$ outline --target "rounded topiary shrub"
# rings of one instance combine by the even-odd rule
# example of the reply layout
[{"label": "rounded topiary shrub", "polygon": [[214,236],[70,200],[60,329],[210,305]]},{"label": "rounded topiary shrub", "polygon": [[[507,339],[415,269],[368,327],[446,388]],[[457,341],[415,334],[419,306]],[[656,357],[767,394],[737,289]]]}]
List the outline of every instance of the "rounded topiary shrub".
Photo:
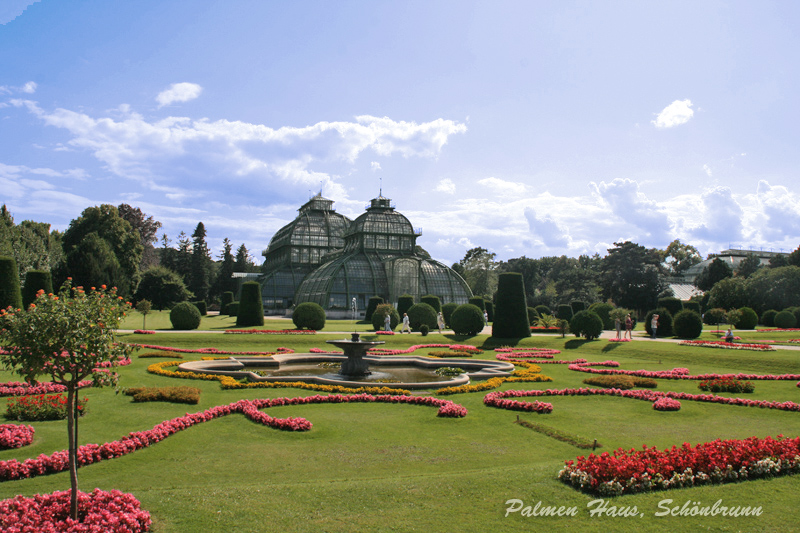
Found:
[{"label": "rounded topiary shrub", "polygon": [[569,329],[577,337],[583,336],[588,340],[592,340],[599,337],[603,330],[603,322],[597,314],[591,311],[578,311],[569,323]]},{"label": "rounded topiary shrub", "polygon": [[539,314],[536,310],[536,309],[532,307],[528,307],[527,310],[528,319],[529,323],[531,326],[535,325],[540,315]]},{"label": "rounded topiary shrub", "polygon": [[787,311],[791,312],[795,317],[796,324],[800,324],[800,307],[798,306],[793,306],[795,307],[791,307],[784,309]]},{"label": "rounded topiary shrub", "polygon": [[673,323],[673,329],[676,337],[683,339],[694,339],[700,336],[703,329],[703,325],[701,317],[697,312],[688,309],[684,309],[675,316]]},{"label": "rounded topiary shrub", "polygon": [[367,307],[365,313],[365,321],[372,322],[373,314],[377,306],[384,303],[384,299],[379,296],[374,296],[369,298]]},{"label": "rounded topiary shrub", "polygon": [[170,321],[174,329],[179,330],[193,330],[199,327],[201,320],[201,315],[196,306],[189,302],[182,302],[175,305],[170,312]]},{"label": "rounded topiary shrub", "polygon": [[534,307],[540,316],[545,314],[549,315],[553,314],[551,310],[548,306],[544,305],[538,305]]},{"label": "rounded topiary shrub", "polygon": [[484,326],[484,321],[483,312],[480,308],[473,304],[462,304],[455,309],[450,319],[450,325],[455,334],[473,336],[481,332]]},{"label": "rounded topiary shrub", "polygon": [[761,317],[761,324],[767,327],[775,327],[775,318],[779,311],[771,309],[764,312]]},{"label": "rounded topiary shrub", "polygon": [[255,281],[250,281],[242,284],[236,324],[238,327],[259,326],[264,326],[264,313],[261,292],[261,287],[259,283]]},{"label": "rounded topiary shrub", "polygon": [[22,290],[22,301],[25,309],[35,300],[39,290],[43,290],[45,294],[53,293],[52,278],[49,271],[35,270],[31,270],[26,273],[25,278],[25,284]]},{"label": "rounded topiary shrub", "polygon": [[710,325],[715,325],[725,323],[726,319],[726,310],[719,308],[713,308],[706,311],[703,316],[703,323]]},{"label": "rounded topiary shrub", "polygon": [[569,321],[572,319],[573,315],[572,309],[570,305],[563,304],[565,305],[559,305],[557,309],[557,318],[562,319]]},{"label": "rounded topiary shrub", "polygon": [[797,321],[794,314],[790,311],[784,310],[776,314],[774,320],[774,326],[781,329],[786,329],[793,328],[797,325]]},{"label": "rounded topiary shrub", "polygon": [[308,329],[318,331],[324,328],[326,320],[326,315],[324,310],[319,304],[312,302],[305,302],[296,306],[292,315],[292,320],[295,326],[299,329]]},{"label": "rounded topiary shrub", "polygon": [[414,304],[414,296],[407,294],[405,294],[398,297],[398,304],[396,309],[399,316],[403,316],[403,314],[408,312],[408,311]]},{"label": "rounded topiary shrub", "polygon": [[687,310],[695,311],[699,316],[701,313],[701,306],[699,301],[691,300],[689,301],[683,302],[683,308]]},{"label": "rounded topiary shrub", "polygon": [[190,302],[197,307],[201,314],[201,316],[207,316],[207,306],[205,301],[193,301],[195,302]]},{"label": "rounded topiary shrub", "polygon": [[22,309],[22,299],[20,287],[19,276],[16,262],[14,258],[5,256],[0,256],[0,309],[5,309],[10,306],[15,309]]},{"label": "rounded topiary shrub", "polygon": [[457,308],[459,304],[453,303],[448,303],[442,306],[442,314],[446,325],[450,326],[450,321],[452,314]]},{"label": "rounded topiary shrub", "polygon": [[515,338],[530,337],[531,333],[529,323],[523,277],[520,273],[508,272],[499,275],[495,303],[495,319],[492,326],[492,337],[499,338]]},{"label": "rounded topiary shrub", "polygon": [[441,312],[441,302],[438,296],[432,295],[426,295],[421,297],[420,301],[429,305],[433,308],[436,313]]},{"label": "rounded topiary shrub", "polygon": [[423,325],[427,325],[429,329],[432,328],[437,328],[437,313],[431,305],[424,303],[418,303],[409,308],[407,312],[410,325],[413,331],[420,331],[420,327]]},{"label": "rounded topiary shrub", "polygon": [[755,329],[758,323],[758,316],[756,312],[751,308],[747,307],[739,308],[740,316],[734,325],[735,329],[741,329],[748,330]]},{"label": "rounded topiary shrub", "polygon": [[658,307],[667,309],[673,317],[677,315],[683,308],[683,304],[680,299],[673,297],[658,298]]},{"label": "rounded topiary shrub", "polygon": [[657,337],[669,337],[673,336],[673,317],[667,309],[663,308],[657,308],[659,309],[652,310],[647,313],[645,320],[645,330],[648,335],[652,335],[651,323],[653,314],[658,314],[659,316],[657,330]]},{"label": "rounded topiary shrub", "polygon": [[228,309],[228,305],[235,300],[234,293],[231,291],[227,291],[222,294],[220,308],[220,314],[226,314],[230,315],[231,314]]},{"label": "rounded topiary shrub", "polygon": [[615,309],[613,305],[603,302],[596,302],[590,306],[588,310],[597,314],[601,319],[603,323],[603,328],[606,330],[613,330],[615,325],[614,320],[610,315],[611,311]]},{"label": "rounded topiary shrub", "polygon": [[473,297],[469,298],[468,303],[476,306],[483,311],[485,310],[485,302],[484,298],[475,296],[476,297]]},{"label": "rounded topiary shrub", "polygon": [[429,332],[429,329],[427,325],[426,324],[422,324],[420,327],[420,332],[422,336],[427,336]]},{"label": "rounded topiary shrub", "polygon": [[390,304],[379,304],[373,313],[371,321],[375,331],[380,331],[384,330],[385,316],[388,312],[390,316],[390,329],[393,331],[400,322],[400,317],[396,309]]}]

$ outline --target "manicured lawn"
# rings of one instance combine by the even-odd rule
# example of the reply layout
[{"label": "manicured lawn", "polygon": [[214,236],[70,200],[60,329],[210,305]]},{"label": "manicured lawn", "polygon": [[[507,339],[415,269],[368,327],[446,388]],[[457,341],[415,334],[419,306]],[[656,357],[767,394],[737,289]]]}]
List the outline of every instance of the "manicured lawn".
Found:
[{"label": "manicured lawn", "polygon": [[[310,431],[294,433],[271,429],[234,414],[182,431],[147,449],[79,469],[81,490],[116,489],[133,493],[153,516],[155,532],[274,531],[528,531],[539,529],[558,531],[695,531],[787,531],[797,524],[796,495],[800,489],[800,476],[632,495],[609,500],[609,506],[635,506],[644,517],[592,517],[586,504],[596,499],[559,482],[556,476],[565,461],[587,452],[514,423],[518,416],[602,444],[599,452],[645,445],[663,447],[727,438],[800,435],[800,413],[683,401],[679,412],[656,412],[648,402],[616,397],[550,397],[555,410],[549,415],[518,413],[483,406],[484,392],[446,396],[470,410],[464,419],[438,418],[434,407],[379,404],[332,404],[271,408],[266,412],[275,417],[301,416],[314,424]],[[617,360],[623,369],[667,370],[685,366],[692,372],[800,373],[800,351],[753,352],[679,346],[673,343],[638,341],[628,343],[586,342],[567,336],[539,336],[517,342],[496,342],[484,336],[468,338],[434,334],[383,337],[389,347],[426,343],[464,343],[491,348],[504,345],[548,347],[563,350],[557,359]],[[88,413],[80,421],[80,443],[104,443],[179,416],[243,399],[306,396],[315,392],[295,389],[221,390],[217,382],[168,378],[146,373],[146,366],[165,359],[135,358],[130,366],[119,368],[121,387],[190,385],[202,389],[200,404],[138,403],[112,389],[89,389],[81,392],[89,398]],[[121,334],[122,341],[189,348],[206,347],[245,351],[270,351],[282,346],[301,351],[329,347],[324,341],[342,335],[234,335],[160,332],[154,335]],[[31,458],[66,448],[65,422],[32,422],[37,432],[32,446],[0,452],[0,460]],[[759,517],[726,517],[654,516],[661,506],[681,506],[687,501],[710,505],[721,499],[724,506],[762,506]],[[0,499],[69,488],[67,472],[25,480],[0,482]],[[588,374],[569,371],[565,365],[540,365],[553,383],[506,383],[499,390],[580,387]],[[517,513],[504,517],[509,499],[521,499],[527,505],[576,506],[577,517],[524,517]],[[800,402],[800,391],[794,381],[756,381],[752,399]],[[658,389],[699,393],[696,381],[660,380]],[[235,327],[230,317],[206,317],[200,328],[222,330]],[[148,329],[159,329],[166,312],[147,316]],[[775,340],[800,337],[800,332],[759,334]],[[292,328],[291,321],[270,322],[263,329]],[[335,323],[331,331],[353,331],[353,322]],[[141,328],[141,315],[135,312],[126,328]],[[0,372],[0,382],[18,379],[8,372]],[[184,360],[199,359],[198,354],[184,354]],[[493,351],[476,357],[494,358]]]}]

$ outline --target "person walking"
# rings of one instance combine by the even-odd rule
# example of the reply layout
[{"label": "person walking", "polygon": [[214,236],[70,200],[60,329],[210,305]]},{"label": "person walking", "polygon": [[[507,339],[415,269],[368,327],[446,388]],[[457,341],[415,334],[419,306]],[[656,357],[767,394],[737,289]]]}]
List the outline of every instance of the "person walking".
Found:
[{"label": "person walking", "polygon": [[409,334],[411,334],[410,321],[408,316],[407,313],[404,313],[402,321],[402,325],[401,334],[406,332],[406,328],[407,329]]},{"label": "person walking", "polygon": [[659,315],[657,314],[653,314],[651,320],[651,329],[652,339],[656,339],[657,335],[657,331]]},{"label": "person walking", "polygon": [[633,321],[630,315],[630,313],[629,312],[626,316],[625,321],[625,329],[624,338],[628,338],[632,340],[632,333]]},{"label": "person walking", "polygon": [[388,332],[391,331],[391,318],[389,313],[386,313],[384,321],[384,331]]},{"label": "person walking", "polygon": [[621,339],[622,331],[622,325],[621,321],[619,317],[616,317],[615,319],[616,339],[619,340]]},{"label": "person walking", "polygon": [[445,324],[443,316],[441,312],[440,311],[437,315],[437,323],[440,335],[443,331],[443,327],[444,329]]},{"label": "person walking", "polygon": [[488,326],[488,320],[489,322],[488,313],[485,309],[483,314],[484,318],[485,326]]}]

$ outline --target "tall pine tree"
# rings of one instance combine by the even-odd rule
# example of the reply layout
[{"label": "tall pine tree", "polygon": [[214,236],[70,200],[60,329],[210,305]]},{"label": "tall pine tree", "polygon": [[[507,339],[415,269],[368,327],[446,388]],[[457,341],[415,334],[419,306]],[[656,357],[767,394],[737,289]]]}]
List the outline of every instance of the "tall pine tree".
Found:
[{"label": "tall pine tree", "polygon": [[195,294],[195,298],[200,301],[207,301],[209,296],[211,265],[211,259],[207,244],[205,239],[206,235],[206,231],[202,222],[199,222],[192,236],[193,240],[192,248],[189,290]]}]

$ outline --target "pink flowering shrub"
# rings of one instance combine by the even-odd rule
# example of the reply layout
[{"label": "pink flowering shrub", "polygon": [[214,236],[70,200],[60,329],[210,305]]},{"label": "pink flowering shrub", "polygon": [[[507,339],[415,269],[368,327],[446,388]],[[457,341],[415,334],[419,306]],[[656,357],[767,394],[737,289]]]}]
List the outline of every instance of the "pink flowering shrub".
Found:
[{"label": "pink flowering shrub", "polygon": [[0,450],[5,449],[10,449],[19,448],[31,444],[35,431],[33,427],[28,425],[4,424],[0,424]]},{"label": "pink flowering shrub", "polygon": [[108,492],[96,489],[90,494],[78,492],[79,522],[69,518],[70,500],[70,491],[55,492],[51,494],[37,495],[31,498],[20,496],[0,501],[0,531],[12,533],[70,533],[74,532],[137,533],[149,531],[151,523],[150,513],[140,508],[140,503],[133,495],[115,490]]},{"label": "pink flowering shrub", "polygon": [[152,330],[146,330],[138,329],[133,331],[134,334],[155,334],[156,332]]},{"label": "pink flowering shrub", "polygon": [[606,452],[599,455],[580,456],[574,461],[566,461],[565,466],[558,474],[559,480],[583,491],[604,496],[611,496],[648,491],[731,482],[800,472],[800,438],[783,438],[780,434],[777,439],[753,437],[741,440],[717,440],[692,446],[685,442],[681,448],[674,447],[662,451],[644,446],[641,451],[633,449],[626,451],[621,448],[610,454]]},{"label": "pink flowering shrub", "polygon": [[[319,395],[291,398],[241,400],[227,405],[214,407],[205,411],[187,415],[160,423],[150,430],[131,433],[119,440],[101,445],[91,444],[80,446],[77,453],[78,465],[82,466],[108,459],[119,457],[154,444],[180,431],[208,421],[235,413],[243,414],[252,421],[277,429],[289,431],[306,431],[311,429],[312,423],[303,418],[274,418],[260,410],[271,407],[326,403],[376,402],[433,406],[440,408],[436,416],[445,417],[464,417],[468,413],[464,407],[448,400],[430,397],[403,395],[383,395],[375,396],[367,394],[339,395]],[[58,451],[49,456],[43,454],[35,459],[28,459],[21,463],[15,459],[0,462],[0,480],[14,480],[60,472],[68,469],[68,451]]]},{"label": "pink flowering shrub", "polygon": [[[51,382],[32,384],[21,382],[7,382],[5,383],[0,383],[0,397],[31,395],[37,395],[63,392],[67,389],[65,386]],[[86,380],[79,383],[78,388],[84,388],[92,385],[91,381]]]},{"label": "pink flowering shrub", "polygon": [[653,404],[653,409],[660,411],[679,411],[681,406],[680,402],[671,398],[664,397],[656,400]]}]

